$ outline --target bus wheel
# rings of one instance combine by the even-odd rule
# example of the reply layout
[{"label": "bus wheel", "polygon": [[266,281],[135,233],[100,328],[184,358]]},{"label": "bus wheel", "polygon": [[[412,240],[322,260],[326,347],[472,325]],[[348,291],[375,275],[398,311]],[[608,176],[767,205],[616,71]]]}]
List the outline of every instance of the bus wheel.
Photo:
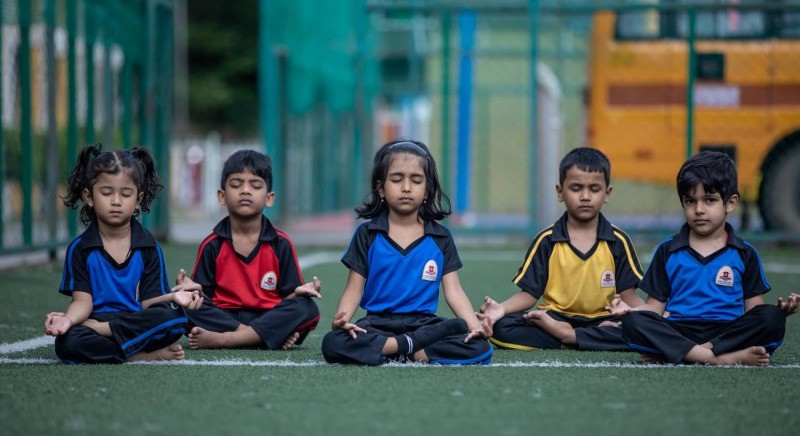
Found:
[{"label": "bus wheel", "polygon": [[783,145],[788,145],[780,155],[764,168],[762,181],[759,194],[759,206],[761,215],[767,230],[790,231],[800,231],[800,139],[799,135],[791,135],[795,137],[793,143]]}]

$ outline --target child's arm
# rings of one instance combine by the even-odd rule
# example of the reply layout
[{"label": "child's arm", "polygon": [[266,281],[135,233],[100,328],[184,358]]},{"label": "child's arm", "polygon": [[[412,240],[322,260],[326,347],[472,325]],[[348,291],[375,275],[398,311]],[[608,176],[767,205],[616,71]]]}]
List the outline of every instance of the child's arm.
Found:
[{"label": "child's arm", "polygon": [[634,311],[645,310],[653,312],[663,316],[665,311],[666,306],[666,302],[662,302],[658,300],[651,296],[648,296],[647,301],[643,304],[636,307],[631,308],[630,311]]},{"label": "child's arm", "polygon": [[284,298],[293,298],[299,296],[314,297],[320,299],[322,298],[321,292],[321,283],[315,275],[312,282],[309,282],[295,288],[295,291]]},{"label": "child's arm", "polygon": [[611,314],[612,316],[619,317],[626,315],[633,307],[637,307],[646,303],[635,293],[635,287],[631,287],[615,295],[610,305],[605,307]]},{"label": "child's arm", "polygon": [[365,278],[358,273],[351,269],[349,273],[345,289],[343,293],[337,308],[337,313],[332,324],[332,330],[336,330],[341,329],[346,331],[354,338],[356,338],[356,332],[365,333],[367,331],[350,322],[358,307],[362,297],[365,283]]},{"label": "child's arm", "polygon": [[475,337],[489,337],[490,333],[486,331],[485,327],[476,316],[472,305],[461,287],[460,281],[456,270],[445,275],[442,279],[442,283],[445,299],[453,312],[457,317],[466,321],[469,331],[469,333],[465,339],[466,342]]},{"label": "child's arm", "polygon": [[481,314],[489,320],[492,325],[509,313],[514,313],[523,311],[532,308],[537,303],[538,299],[526,291],[520,291],[501,303],[497,302],[488,296],[484,297],[484,303],[480,309]]},{"label": "child's arm", "polygon": [[787,298],[785,303],[782,298],[778,298],[777,305],[784,313],[787,316],[791,315],[797,312],[800,308],[800,295],[793,292]]},{"label": "child's arm", "polygon": [[203,299],[199,291],[194,291],[174,290],[172,292],[148,299],[141,302],[142,308],[146,309],[153,304],[164,301],[173,302],[176,304],[189,310],[195,310],[202,306]]},{"label": "child's arm", "polygon": [[78,291],[72,291],[72,301],[69,305],[65,313],[57,312],[52,312],[46,316],[45,329],[47,335],[58,336],[65,333],[74,325],[80,324],[87,320],[93,309],[93,299],[90,293]]}]

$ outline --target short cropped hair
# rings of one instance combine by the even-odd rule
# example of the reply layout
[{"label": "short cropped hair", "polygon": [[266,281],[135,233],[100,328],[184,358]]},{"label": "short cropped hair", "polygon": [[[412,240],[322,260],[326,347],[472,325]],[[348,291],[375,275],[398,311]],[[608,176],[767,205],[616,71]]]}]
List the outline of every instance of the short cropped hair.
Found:
[{"label": "short cropped hair", "polygon": [[734,195],[738,195],[738,180],[736,167],[734,161],[725,153],[713,151],[703,151],[688,159],[679,170],[677,177],[677,192],[681,200],[692,192],[698,185],[702,185],[706,193],[719,193],[725,203]]},{"label": "short cropped hair", "polygon": [[590,172],[602,172],[607,187],[610,185],[610,175],[611,169],[610,162],[606,155],[600,151],[596,149],[585,147],[579,147],[571,150],[562,158],[559,168],[559,183],[563,184],[568,170],[574,166],[583,171]]},{"label": "short cropped hair", "polygon": [[266,188],[268,192],[272,192],[272,184],[273,180],[272,171],[272,163],[270,157],[257,151],[251,150],[238,150],[229,157],[224,164],[221,179],[220,189],[225,189],[225,184],[228,177],[232,174],[248,171],[261,178],[266,182]]}]

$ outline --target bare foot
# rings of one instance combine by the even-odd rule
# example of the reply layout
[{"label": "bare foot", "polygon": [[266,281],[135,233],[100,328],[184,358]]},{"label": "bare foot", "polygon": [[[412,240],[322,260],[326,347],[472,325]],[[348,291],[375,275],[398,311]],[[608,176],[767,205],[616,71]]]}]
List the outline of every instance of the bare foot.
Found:
[{"label": "bare foot", "polygon": [[614,321],[607,320],[602,322],[597,326],[602,327],[620,327],[621,323],[622,322]]},{"label": "bare foot", "polygon": [[756,346],[745,349],[723,354],[716,357],[720,360],[718,364],[725,365],[729,365],[738,364],[752,366],[768,366],[770,362],[770,356],[764,347]]},{"label": "bare foot", "polygon": [[697,345],[690,350],[684,357],[684,361],[695,363],[701,363],[717,365],[734,365],[738,364],[752,366],[768,366],[770,362],[770,356],[764,347],[758,346],[754,346],[744,349],[722,354],[715,356],[711,350],[702,345]]},{"label": "bare foot", "polygon": [[99,334],[105,337],[112,337],[113,335],[110,329],[109,322],[104,322],[98,321],[94,319],[89,318],[84,321],[82,325],[89,328],[93,330]]},{"label": "bare foot", "polygon": [[185,352],[180,344],[173,344],[169,346],[150,352],[140,352],[135,354],[128,359],[128,361],[148,361],[171,360],[185,360]]},{"label": "bare foot", "polygon": [[193,327],[190,333],[187,335],[189,343],[189,347],[192,349],[199,349],[222,348],[226,347],[225,333],[220,333],[207,330],[200,327]]},{"label": "bare foot", "polygon": [[528,323],[536,325],[566,345],[577,345],[577,341],[575,332],[571,325],[566,322],[556,320],[547,314],[546,311],[540,310],[534,310],[523,315],[523,317],[526,321]]},{"label": "bare foot", "polygon": [[282,345],[282,349],[286,350],[292,348],[296,343],[300,336],[300,332],[294,332],[287,338],[286,342]]}]

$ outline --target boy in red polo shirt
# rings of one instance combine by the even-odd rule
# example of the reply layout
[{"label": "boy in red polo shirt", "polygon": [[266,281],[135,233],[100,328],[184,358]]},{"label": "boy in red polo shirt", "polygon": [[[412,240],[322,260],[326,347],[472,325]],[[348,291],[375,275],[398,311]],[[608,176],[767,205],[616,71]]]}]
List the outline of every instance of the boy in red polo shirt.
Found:
[{"label": "boy in red polo shirt", "polygon": [[272,166],[269,156],[251,150],[241,150],[236,152],[225,162],[218,197],[219,203],[227,207],[229,215],[217,224],[212,232],[200,245],[192,280],[179,273],[177,290],[190,290],[201,289],[205,295],[202,307],[190,315],[189,346],[193,349],[255,347],[265,347],[269,349],[287,349],[300,344],[308,333],[315,328],[320,318],[318,307],[310,297],[321,298],[318,278],[304,285],[294,246],[288,236],[274,227],[262,211],[273,204],[276,195],[272,191]]}]

